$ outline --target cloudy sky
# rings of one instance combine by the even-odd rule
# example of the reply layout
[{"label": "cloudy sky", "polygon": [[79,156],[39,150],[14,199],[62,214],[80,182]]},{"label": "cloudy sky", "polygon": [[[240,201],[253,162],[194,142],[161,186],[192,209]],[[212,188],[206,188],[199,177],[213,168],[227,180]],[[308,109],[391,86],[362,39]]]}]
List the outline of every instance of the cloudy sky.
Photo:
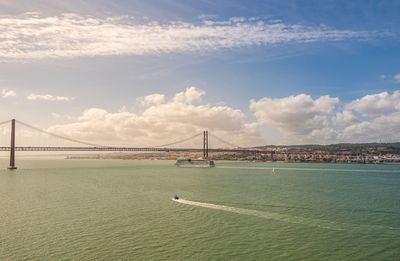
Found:
[{"label": "cloudy sky", "polygon": [[130,1],[124,0],[34,0],[0,0],[0,122],[14,118],[54,133],[90,142],[135,146],[150,146],[165,143],[194,135],[204,129],[237,145],[287,144],[390,141],[400,141],[400,1],[312,1],[283,1],[273,0],[257,1],[205,0],[201,1],[165,0]]}]

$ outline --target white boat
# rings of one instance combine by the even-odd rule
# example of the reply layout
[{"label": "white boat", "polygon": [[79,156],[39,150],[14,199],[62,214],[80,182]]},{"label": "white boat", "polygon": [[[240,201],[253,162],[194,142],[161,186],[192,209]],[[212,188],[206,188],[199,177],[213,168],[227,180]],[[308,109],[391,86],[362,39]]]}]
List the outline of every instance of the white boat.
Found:
[{"label": "white boat", "polygon": [[214,167],[215,165],[214,161],[206,159],[178,159],[175,164],[176,165],[179,167]]}]

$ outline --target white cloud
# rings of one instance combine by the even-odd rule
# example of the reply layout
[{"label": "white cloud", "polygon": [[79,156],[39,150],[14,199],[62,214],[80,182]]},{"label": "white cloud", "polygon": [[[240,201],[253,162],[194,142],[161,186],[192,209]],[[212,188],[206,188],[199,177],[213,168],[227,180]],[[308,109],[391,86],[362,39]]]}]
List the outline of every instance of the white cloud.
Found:
[{"label": "white cloud", "polygon": [[[243,146],[251,146],[267,144],[300,144],[309,143],[320,144],[344,142],[374,142],[378,141],[391,142],[400,140],[400,109],[398,100],[399,92],[371,94],[349,102],[341,102],[339,98],[327,96],[314,97],[304,94],[279,98],[265,97],[261,99],[250,101],[250,108],[256,120],[250,120],[243,111],[231,107],[227,105],[212,105],[204,102],[205,92],[195,87],[189,87],[169,98],[162,94],[156,94],[145,96],[138,100],[143,101],[139,112],[131,111],[125,108],[116,112],[112,112],[99,108],[90,108],[84,111],[78,118],[70,119],[73,123],[51,126],[48,131],[74,138],[99,144],[129,146],[152,146],[166,143],[188,137],[205,129],[229,142]],[[182,146],[201,147],[201,136],[195,141],[183,144]],[[272,130],[271,135],[264,140],[259,132]],[[211,146],[225,146],[211,137]]]},{"label": "white cloud", "polygon": [[398,74],[396,74],[393,78],[395,82],[400,83],[400,73]]},{"label": "white cloud", "polygon": [[362,114],[365,118],[359,120],[358,123],[350,125],[343,130],[343,137],[345,137],[349,140],[353,139],[366,142],[383,140],[384,141],[400,141],[400,92],[399,90],[392,93],[384,92],[376,94],[367,95],[348,104],[345,107],[353,110]]},{"label": "white cloud", "polygon": [[273,99],[265,97],[257,101],[253,99],[250,103],[250,108],[259,122],[269,125],[290,136],[294,136],[301,142],[309,136],[315,130],[320,130],[328,126],[334,113],[335,106],[339,103],[339,99],[326,96],[322,96],[317,99],[313,99],[310,95],[300,94],[300,95],[287,97],[278,99]]},{"label": "white cloud", "polygon": [[[141,101],[152,101],[143,103],[144,109],[141,113],[125,111],[112,112],[99,108],[90,108],[84,111],[77,121],[73,123],[53,126],[47,129],[51,132],[83,140],[114,145],[135,146],[153,146],[170,142],[188,137],[207,129],[212,133],[222,138],[229,136],[229,141],[241,145],[262,144],[261,139],[254,124],[247,124],[243,111],[226,106],[219,106],[200,103],[200,99],[205,93],[201,89],[190,87],[169,99],[159,94],[142,97]],[[182,145],[201,147],[201,137],[194,141]],[[211,146],[217,145],[218,141],[210,139]]]},{"label": "white cloud", "polygon": [[193,87],[189,87],[183,92],[177,93],[174,98],[173,100],[176,102],[181,103],[186,103],[191,104],[195,102],[200,102],[205,93],[204,91],[200,90],[195,87],[191,86]]},{"label": "white cloud", "polygon": [[398,142],[400,139],[400,112],[395,112],[388,115],[383,115],[367,120],[362,121],[356,124],[351,125],[345,128],[342,135],[345,139],[349,141],[368,142],[376,142],[380,141],[387,142]]},{"label": "white cloud", "polygon": [[337,124],[342,125],[348,125],[353,124],[359,122],[359,121],[352,111],[348,110],[343,110],[345,111],[340,111],[336,113],[336,117],[334,119]]},{"label": "white cloud", "polygon": [[4,98],[12,97],[16,96],[16,92],[13,90],[6,88],[7,89],[2,89],[1,92],[1,97]]},{"label": "white cloud", "polygon": [[367,95],[350,103],[346,107],[347,109],[351,109],[359,112],[367,116],[377,116],[392,113],[400,110],[400,91],[396,91],[391,94],[387,93],[389,92],[384,92],[376,94],[371,95]]},{"label": "white cloud", "polygon": [[279,130],[284,136],[283,143],[316,143],[361,142],[373,142],[380,141],[391,142],[400,140],[400,91],[396,91],[390,94],[386,92],[368,95],[355,100],[341,106],[339,98],[332,98],[328,96],[324,96],[314,99],[308,95],[302,94],[295,96],[291,96],[279,99],[263,98],[257,101],[252,100],[250,106],[259,124]]},{"label": "white cloud", "polygon": [[52,101],[68,101],[72,100],[72,98],[61,96],[55,96],[48,94],[41,95],[39,94],[31,94],[26,97],[29,100],[35,101],[39,100]]},{"label": "white cloud", "polygon": [[156,105],[160,104],[165,103],[166,97],[165,99],[165,95],[156,93],[158,94],[153,94],[142,97],[140,97],[136,99],[137,103],[143,106]]},{"label": "white cloud", "polygon": [[187,23],[178,21],[162,24],[154,21],[147,23],[135,23],[133,19],[128,17],[96,17],[82,16],[75,14],[66,14],[58,16],[44,16],[36,13],[17,16],[0,16],[0,61],[17,60],[26,60],[50,58],[68,58],[90,56],[121,55],[150,55],[166,53],[201,52],[227,48],[232,48],[265,45],[272,45],[288,43],[303,43],[321,41],[335,41],[349,39],[368,39],[375,33],[333,29],[322,25],[313,27],[296,24],[274,23],[267,23],[261,20],[252,18],[234,17],[226,21],[218,21],[206,20],[199,24]]}]

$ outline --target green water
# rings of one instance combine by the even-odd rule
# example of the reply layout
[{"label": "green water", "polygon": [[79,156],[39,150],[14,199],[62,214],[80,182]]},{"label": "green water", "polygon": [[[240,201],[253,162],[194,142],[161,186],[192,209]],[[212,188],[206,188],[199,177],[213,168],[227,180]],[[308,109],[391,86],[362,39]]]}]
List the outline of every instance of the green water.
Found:
[{"label": "green water", "polygon": [[[18,162],[19,169],[15,173],[4,169],[7,165],[5,160],[0,161],[3,168],[0,172],[0,260],[400,260],[400,165],[362,165],[251,163],[217,163],[217,169],[176,168],[171,161],[116,161],[43,159],[37,160],[20,158]],[[170,199],[176,192],[186,202],[175,202]]]}]

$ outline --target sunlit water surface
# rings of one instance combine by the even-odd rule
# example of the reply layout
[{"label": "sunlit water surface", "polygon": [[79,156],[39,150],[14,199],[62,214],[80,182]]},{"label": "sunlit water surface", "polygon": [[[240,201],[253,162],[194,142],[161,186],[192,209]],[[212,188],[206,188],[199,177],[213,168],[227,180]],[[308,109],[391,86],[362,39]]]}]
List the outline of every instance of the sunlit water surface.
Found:
[{"label": "sunlit water surface", "polygon": [[[19,158],[17,171],[6,171],[6,159],[1,160],[0,183],[0,260],[217,260],[400,260],[400,165],[291,164],[275,163],[217,163],[217,167],[212,169],[190,168],[176,168],[171,161],[68,160],[58,159],[25,159]],[[176,194],[182,198],[176,201],[170,199]]]}]

